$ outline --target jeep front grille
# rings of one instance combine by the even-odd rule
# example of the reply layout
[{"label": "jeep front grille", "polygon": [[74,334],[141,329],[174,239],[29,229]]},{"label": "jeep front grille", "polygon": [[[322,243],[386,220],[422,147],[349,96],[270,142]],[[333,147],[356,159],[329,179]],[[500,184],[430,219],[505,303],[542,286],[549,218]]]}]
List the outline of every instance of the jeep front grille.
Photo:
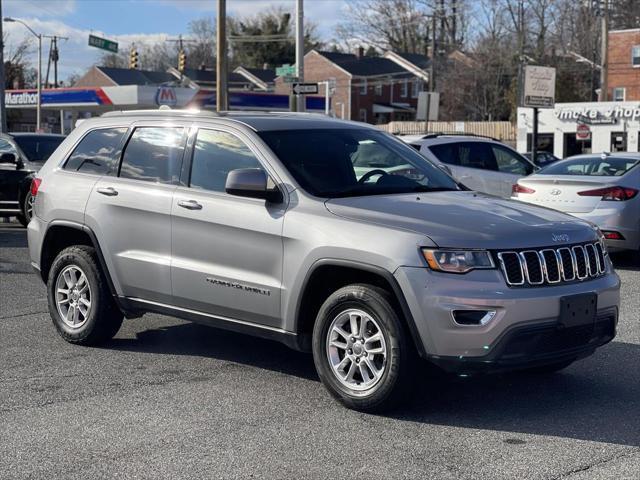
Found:
[{"label": "jeep front grille", "polygon": [[513,286],[533,286],[553,284],[564,282],[580,281],[601,276],[606,270],[605,255],[603,245],[599,242],[580,245],[575,245],[570,247],[552,248],[537,250],[509,251],[502,251],[497,254],[500,266],[508,285]]}]

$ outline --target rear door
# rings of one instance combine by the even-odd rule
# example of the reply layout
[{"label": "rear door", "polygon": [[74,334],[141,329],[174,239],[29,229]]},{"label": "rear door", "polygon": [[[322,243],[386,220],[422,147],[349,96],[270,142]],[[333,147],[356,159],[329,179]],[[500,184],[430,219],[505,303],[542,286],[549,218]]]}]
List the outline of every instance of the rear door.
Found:
[{"label": "rear door", "polygon": [[280,303],[282,286],[282,269],[283,249],[282,230],[286,203],[272,204],[264,200],[230,195],[225,192],[225,183],[229,171],[240,168],[260,168],[268,172],[271,178],[276,178],[251,139],[238,132],[216,127],[199,129],[190,143],[189,167],[184,183],[175,190],[172,205],[172,264],[171,271],[174,301],[178,306],[225,317],[276,327],[281,327]]},{"label": "rear door", "polygon": [[164,303],[171,303],[170,259],[171,255],[171,204],[174,191],[179,181],[188,127],[185,122],[135,124],[123,151],[119,168],[98,180],[93,189],[86,210],[86,223],[97,235],[103,253],[119,293],[125,296]]},{"label": "rear door", "polygon": [[531,174],[534,170],[534,165],[529,162],[518,153],[503,145],[492,143],[491,146],[496,162],[499,178],[499,182],[500,196],[507,198],[511,196],[513,184],[517,183],[518,179]]}]

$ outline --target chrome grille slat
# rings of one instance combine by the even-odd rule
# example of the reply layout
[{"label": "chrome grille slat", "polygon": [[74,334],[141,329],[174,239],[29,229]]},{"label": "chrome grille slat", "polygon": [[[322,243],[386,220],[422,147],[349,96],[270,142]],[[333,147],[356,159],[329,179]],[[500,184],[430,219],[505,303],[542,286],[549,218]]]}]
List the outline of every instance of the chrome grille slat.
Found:
[{"label": "chrome grille slat", "polygon": [[553,285],[563,282],[582,281],[603,275],[606,271],[603,248],[600,242],[556,248],[546,248],[538,250],[506,251],[497,254],[501,269],[509,286],[528,286]]}]

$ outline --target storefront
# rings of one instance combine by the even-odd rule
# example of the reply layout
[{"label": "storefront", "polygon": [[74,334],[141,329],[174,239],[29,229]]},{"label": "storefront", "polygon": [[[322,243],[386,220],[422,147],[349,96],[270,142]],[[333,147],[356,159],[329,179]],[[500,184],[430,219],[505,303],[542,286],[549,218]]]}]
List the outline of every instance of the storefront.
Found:
[{"label": "storefront", "polygon": [[[563,158],[583,153],[594,153],[624,151],[639,152],[638,139],[640,131],[640,102],[591,102],[587,103],[572,103],[556,104],[554,109],[539,109],[538,143],[538,150],[549,151],[559,158]],[[533,110],[529,108],[519,108],[517,120],[517,149],[521,152],[527,152],[532,150]]]},{"label": "storefront", "polygon": [[[123,86],[67,88],[43,90],[41,103],[42,113],[42,131],[57,133],[62,131],[67,134],[79,119],[95,116],[111,110],[154,109],[162,105],[166,105],[177,108],[215,109],[216,99],[215,90],[210,90],[176,87],[164,85],[150,86],[127,85]],[[5,103],[8,110],[9,131],[35,131],[36,126],[35,117],[37,94],[35,90],[7,90],[5,94]],[[231,110],[289,111],[289,96],[270,93],[246,92],[237,92],[231,91],[228,96]],[[305,98],[307,111],[320,113],[324,113],[324,97],[307,95]],[[61,122],[65,125],[61,129]]]}]

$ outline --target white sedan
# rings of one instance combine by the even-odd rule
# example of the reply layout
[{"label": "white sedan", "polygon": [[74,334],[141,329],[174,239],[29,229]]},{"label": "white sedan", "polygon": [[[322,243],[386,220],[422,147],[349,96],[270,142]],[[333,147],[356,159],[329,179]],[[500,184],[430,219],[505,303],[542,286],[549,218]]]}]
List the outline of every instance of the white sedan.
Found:
[{"label": "white sedan", "polygon": [[552,164],[532,175],[518,180],[512,191],[512,199],[556,209],[590,221],[597,225],[604,234],[607,245],[610,249],[640,250],[640,154],[629,154],[621,153],[609,154],[605,153],[601,155],[590,154],[575,156]]}]

